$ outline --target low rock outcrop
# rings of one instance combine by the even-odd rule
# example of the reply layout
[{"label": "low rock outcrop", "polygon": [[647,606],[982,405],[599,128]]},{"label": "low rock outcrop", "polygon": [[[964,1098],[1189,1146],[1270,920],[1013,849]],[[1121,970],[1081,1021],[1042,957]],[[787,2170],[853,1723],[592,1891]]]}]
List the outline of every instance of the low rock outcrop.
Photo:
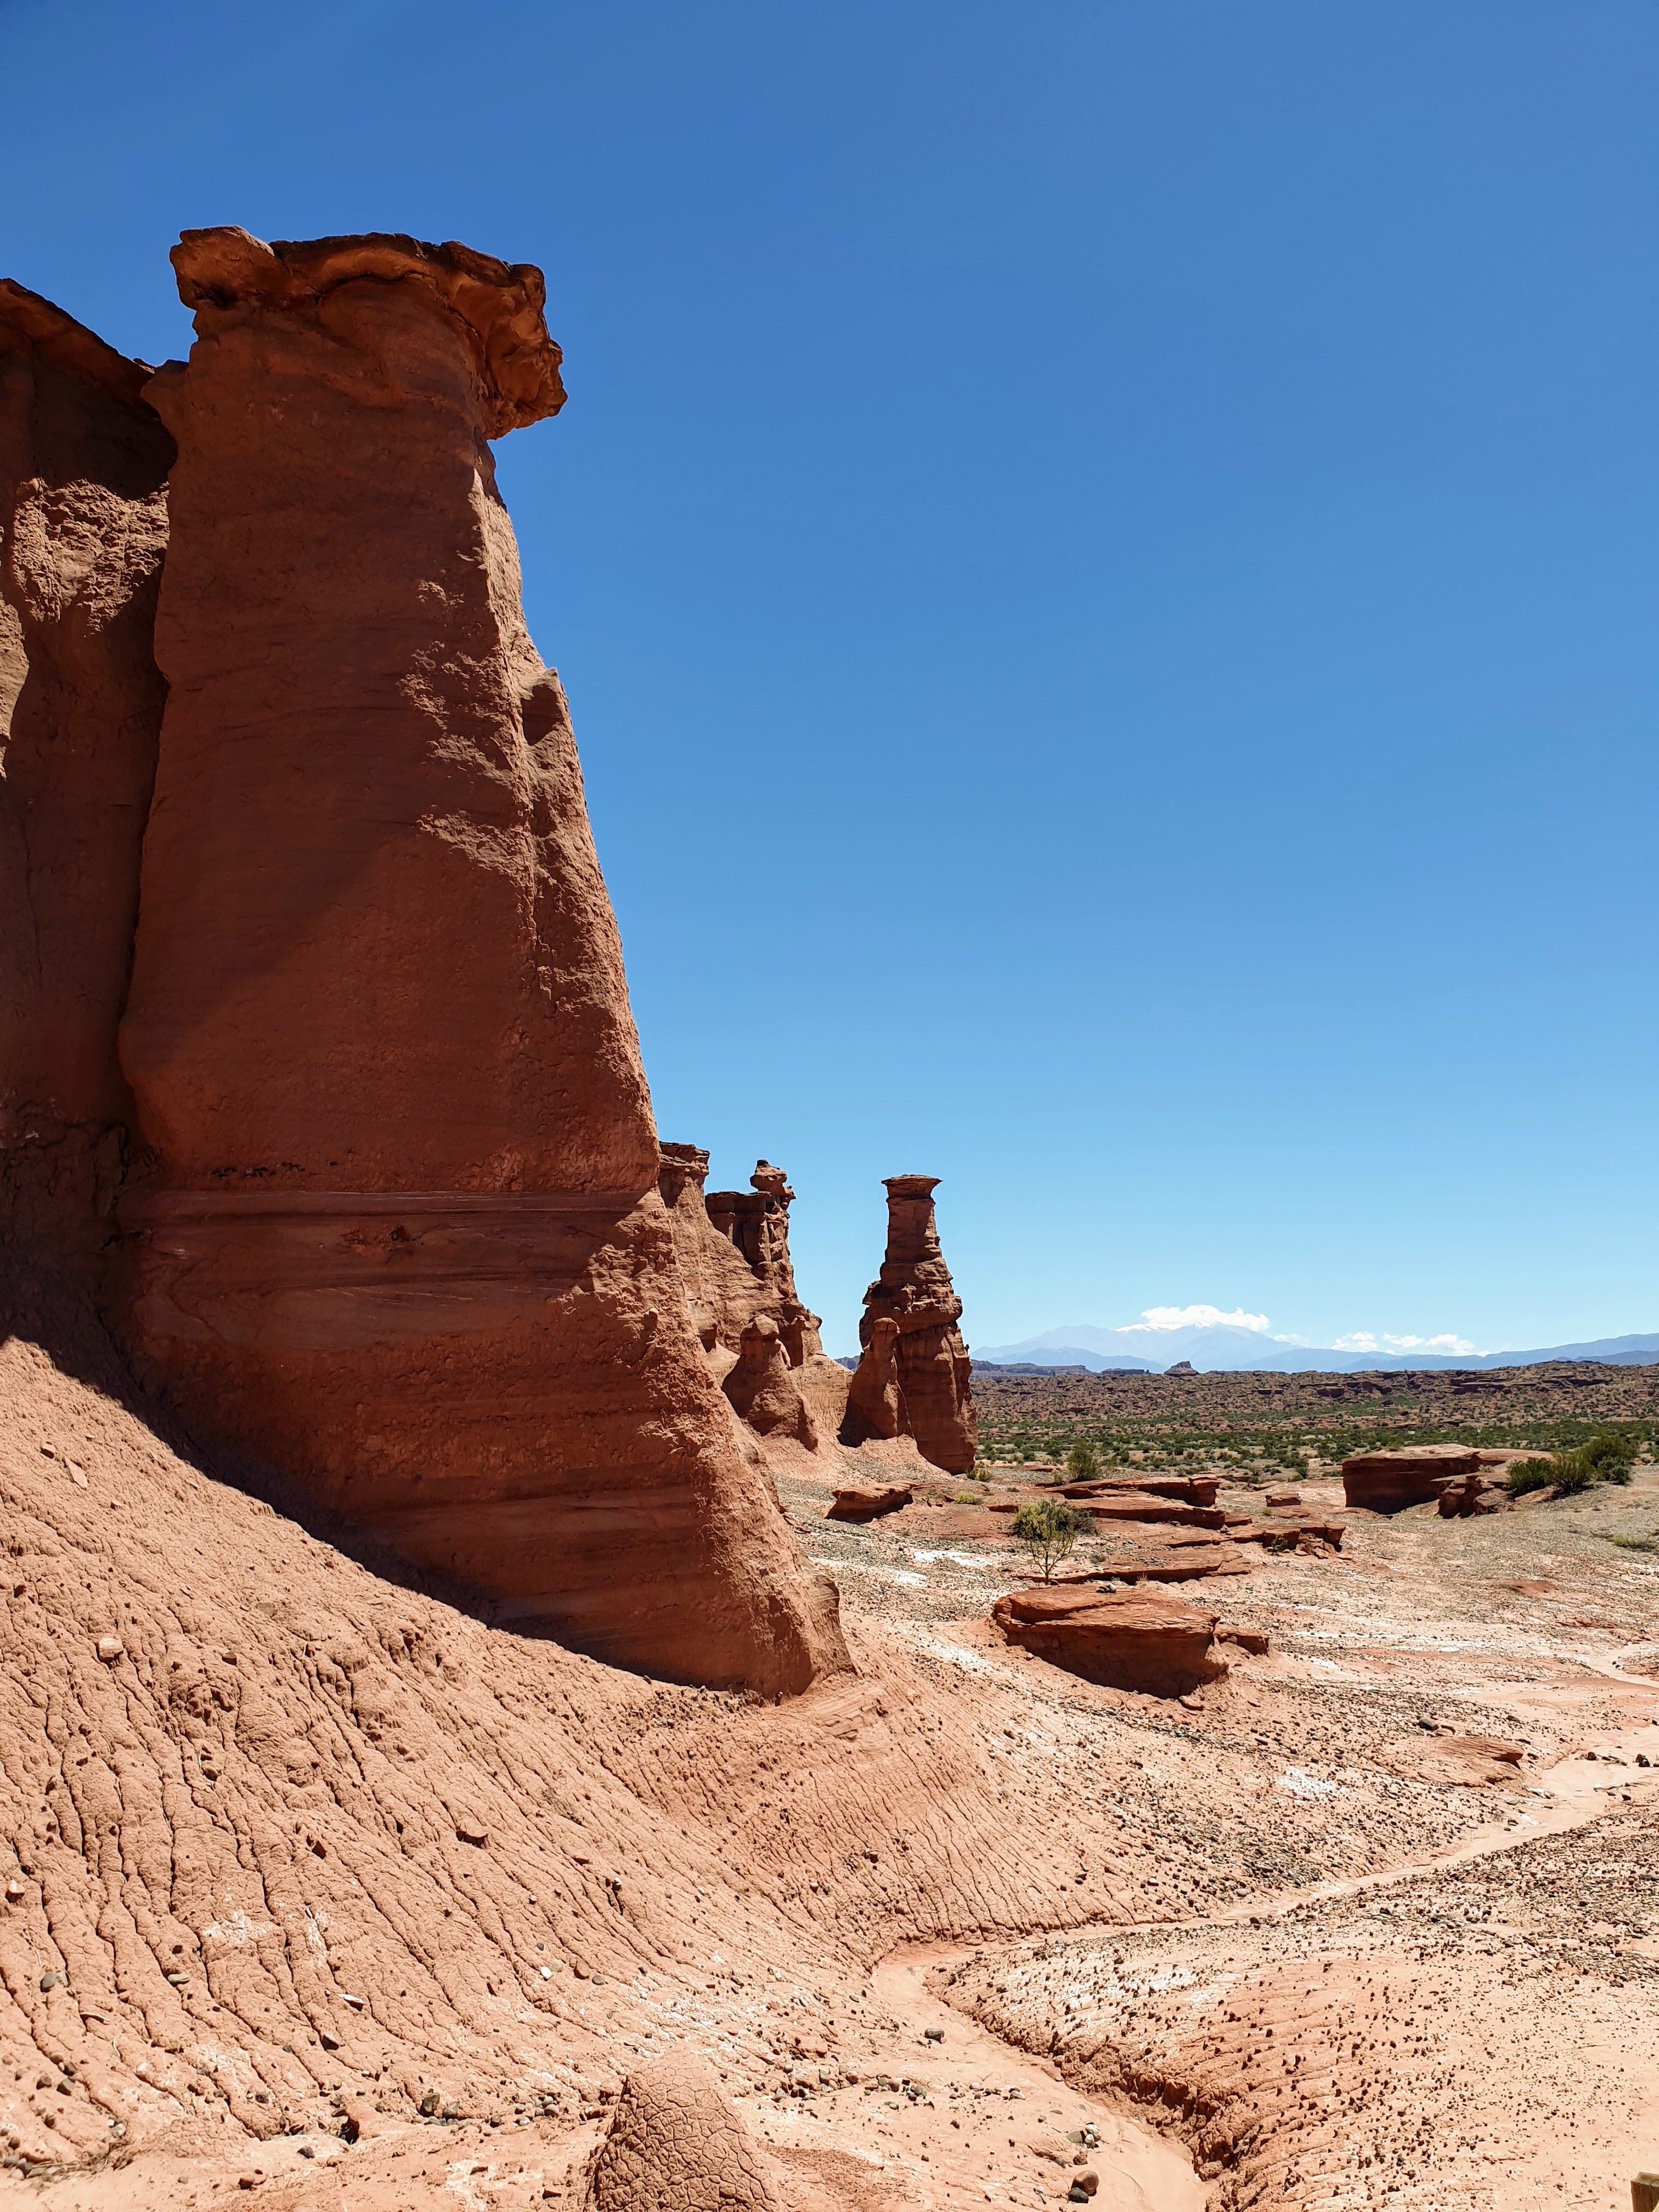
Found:
[{"label": "low rock outcrop", "polygon": [[1453,1444],[1438,1444],[1356,1455],[1341,1462],[1346,1504],[1387,1513],[1435,1500],[1449,1485],[1479,1471],[1480,1457],[1476,1450]]},{"label": "low rock outcrop", "polygon": [[119,1304],[131,1354],[206,1441],[230,1443],[302,1477],[313,1497],[415,1559],[494,1595],[498,1620],[540,1628],[607,1660],[680,1678],[793,1692],[846,1662],[830,1584],[808,1577],[764,1471],[744,1445],[687,1317],[614,920],[595,855],[565,697],[524,627],[514,538],[496,487],[489,440],[556,412],[564,398],[537,269],[395,235],[268,246],[235,228],[188,232],[173,256],[198,341],[144,388],[178,443],[155,650],[170,686],[144,848],[139,928],[119,1050],[149,1158],[123,1200],[130,1254]]},{"label": "low rock outcrop", "polygon": [[628,2074],[588,2173],[582,2212],[777,2212],[778,2203],[765,2161],[720,2085],[711,2063],[698,2052],[683,2047]]},{"label": "low rock outcrop", "polygon": [[32,1268],[88,1265],[107,1234],[134,1115],[118,1060],[117,1029],[130,971],[142,845],[166,690],[154,658],[151,630],[167,535],[166,482],[173,442],[143,394],[149,368],[119,355],[59,308],[21,286],[0,280],[0,1240]]},{"label": "low rock outcrop", "polygon": [[911,1503],[915,1492],[910,1485],[837,1487],[824,1518],[832,1520],[863,1523],[899,1510]]},{"label": "low rock outcrop", "polygon": [[1486,1466],[1449,1484],[1440,1492],[1437,1507],[1442,1518],[1467,1517],[1510,1510],[1516,1502],[1503,1480],[1493,1480]]},{"label": "low rock outcrop", "polygon": [[1141,1591],[1108,1592],[1042,1588],[1014,1592],[996,1601],[991,1615],[1007,1641],[1095,1682],[1164,1697],[1182,1695],[1226,1674],[1226,1661],[1214,1650],[1218,1615],[1178,1600]]},{"label": "low rock outcrop", "polygon": [[862,1355],[849,1391],[842,1441],[855,1445],[869,1439],[910,1435],[927,1460],[951,1473],[967,1473],[975,1462],[977,1437],[971,1392],[971,1360],[958,1327],[963,1309],[939,1248],[933,1196],[939,1177],[902,1175],[885,1180],[890,1215],[886,1254],[878,1279],[867,1288],[860,1331]]}]

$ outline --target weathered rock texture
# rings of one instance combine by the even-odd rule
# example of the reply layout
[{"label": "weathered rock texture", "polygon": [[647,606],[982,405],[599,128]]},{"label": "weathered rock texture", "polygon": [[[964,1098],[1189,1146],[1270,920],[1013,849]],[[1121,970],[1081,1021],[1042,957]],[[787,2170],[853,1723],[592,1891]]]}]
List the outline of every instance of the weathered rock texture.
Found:
[{"label": "weathered rock texture", "polygon": [[763,1160],[757,1164],[751,1192],[704,1194],[709,1154],[696,1146],[662,1145],[659,1187],[669,1212],[691,1323],[732,1404],[757,1432],[817,1449],[821,1438],[836,1435],[843,1418],[849,1378],[844,1369],[823,1353],[818,1320],[799,1297],[788,1243],[788,1210],[794,1195],[784,1171]]},{"label": "weathered rock texture", "polygon": [[760,1300],[755,1310],[769,1313],[775,1321],[792,1366],[798,1368],[823,1354],[818,1317],[809,1311],[798,1295],[789,1246],[789,1207],[795,1195],[783,1170],[762,1159],[756,1164],[750,1193],[721,1192],[709,1194],[705,1201],[708,1220],[716,1233],[729,1243],[744,1262],[759,1289]]},{"label": "weathered rock texture", "polygon": [[141,847],[166,690],[151,651],[155,600],[166,540],[166,479],[173,447],[158,416],[140,396],[150,370],[114,351],[52,303],[10,282],[0,282],[0,1237],[35,1266],[89,1259],[106,1231],[132,1115],[115,1042],[130,968]]},{"label": "weathered rock texture", "polygon": [[750,1267],[728,1237],[721,1234],[710,1221],[704,1188],[710,1159],[708,1152],[692,1145],[664,1142],[660,1147],[659,1188],[669,1213],[684,1294],[696,1334],[722,1375],[737,1356],[744,1330],[763,1309],[761,1286]]},{"label": "weathered rock texture", "polygon": [[1478,1451],[1451,1443],[1371,1452],[1352,1456],[1341,1462],[1346,1505],[1389,1513],[1436,1499],[1450,1486],[1479,1473],[1480,1462]]},{"label": "weathered rock texture", "polygon": [[120,1049],[152,1166],[123,1209],[133,1238],[125,1323],[134,1356],[198,1430],[304,1474],[315,1495],[415,1559],[495,1594],[500,1614],[617,1662],[684,1678],[796,1690],[844,1661],[830,1585],[810,1582],[764,1474],[747,1455],[688,1322],[658,1176],[659,1149],[563,694],[524,627],[514,538],[496,490],[489,439],[556,411],[563,397],[536,269],[392,235],[268,246],[239,229],[188,232],[173,256],[198,343],[146,388],[179,444],[156,655],[171,686],[145,846],[137,952]]},{"label": "weathered rock texture", "polygon": [[824,1517],[830,1520],[864,1523],[902,1510],[912,1502],[915,1492],[911,1485],[866,1486],[836,1487]]},{"label": "weathered rock texture", "polygon": [[585,2212],[775,2212],[778,2202],[762,2159],[720,2086],[707,2057],[683,2049],[658,2058],[626,2076],[607,2132],[592,2163],[585,2197]]},{"label": "weathered rock texture", "polygon": [[957,1325],[963,1310],[939,1246],[933,1195],[939,1177],[904,1176],[885,1179],[890,1215],[887,1249],[879,1275],[866,1291],[860,1331],[862,1355],[850,1389],[842,1440],[853,1445],[872,1437],[912,1435],[925,1458],[950,1472],[967,1472],[975,1461],[976,1431],[970,1386],[971,1360]]},{"label": "weathered rock texture", "polygon": [[1127,1690],[1170,1696],[1185,1693],[1227,1673],[1226,1662],[1213,1648],[1218,1616],[1176,1599],[1136,1591],[1115,1593],[1048,1588],[1017,1591],[996,1601],[991,1615],[1007,1640],[1089,1680]]}]

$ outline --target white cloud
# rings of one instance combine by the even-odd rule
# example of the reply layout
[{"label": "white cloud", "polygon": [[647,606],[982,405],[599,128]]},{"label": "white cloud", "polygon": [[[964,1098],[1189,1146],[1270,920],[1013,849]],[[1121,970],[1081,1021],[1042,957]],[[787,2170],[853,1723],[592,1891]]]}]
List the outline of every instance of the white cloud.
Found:
[{"label": "white cloud", "polygon": [[1447,1355],[1466,1355],[1476,1350],[1473,1341],[1448,1332],[1431,1336],[1358,1331],[1336,1338],[1333,1348],[1341,1352],[1401,1353],[1415,1351]]},{"label": "white cloud", "polygon": [[1179,1307],[1168,1306],[1145,1310],[1139,1323],[1126,1325],[1123,1333],[1146,1333],[1188,1328],[1231,1327],[1265,1333],[1269,1326],[1268,1316],[1248,1314],[1241,1309],[1226,1313],[1207,1304]]}]

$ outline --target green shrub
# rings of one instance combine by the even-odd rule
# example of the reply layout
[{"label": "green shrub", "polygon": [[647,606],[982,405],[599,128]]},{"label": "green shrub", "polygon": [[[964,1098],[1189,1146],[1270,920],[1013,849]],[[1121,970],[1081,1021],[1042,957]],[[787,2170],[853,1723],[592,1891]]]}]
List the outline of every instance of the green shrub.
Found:
[{"label": "green shrub", "polygon": [[1632,1439],[1611,1431],[1601,1431],[1579,1447],[1539,1460],[1515,1463],[1505,1476],[1505,1486],[1514,1496],[1553,1487],[1559,1497],[1578,1495],[1598,1483],[1628,1486],[1638,1447]]},{"label": "green shrub", "polygon": [[1092,1529],[1091,1517],[1060,1499],[1043,1499],[1022,1504],[1013,1516],[1011,1533],[1017,1542],[1028,1552],[1045,1583],[1051,1580],[1055,1566],[1073,1552],[1079,1537]]},{"label": "green shrub", "polygon": [[1065,1471],[1073,1481],[1091,1480],[1099,1475],[1101,1467],[1100,1453],[1095,1444],[1086,1440],[1073,1443],[1066,1455],[1064,1463]]}]

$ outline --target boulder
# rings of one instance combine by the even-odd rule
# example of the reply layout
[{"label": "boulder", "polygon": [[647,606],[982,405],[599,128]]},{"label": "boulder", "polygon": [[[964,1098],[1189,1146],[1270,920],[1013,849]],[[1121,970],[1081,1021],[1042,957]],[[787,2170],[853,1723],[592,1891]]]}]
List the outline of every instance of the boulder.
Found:
[{"label": "boulder", "polygon": [[957,1325],[963,1310],[939,1248],[933,1194],[939,1178],[923,1176],[887,1177],[889,1224],[886,1252],[878,1277],[866,1290],[860,1333],[863,1352],[851,1386],[841,1441],[853,1446],[872,1437],[913,1437],[924,1458],[949,1472],[966,1474],[975,1462],[977,1431],[971,1392],[971,1360]]},{"label": "boulder", "polygon": [[837,1521],[866,1522],[898,1510],[910,1504],[914,1494],[911,1485],[890,1485],[876,1486],[853,1486],[836,1489],[824,1518]]},{"label": "boulder", "polygon": [[1503,1481],[1493,1481],[1483,1468],[1447,1486],[1438,1495],[1437,1510],[1440,1517],[1468,1517],[1513,1510],[1515,1500]]},{"label": "boulder", "polygon": [[1390,1513],[1437,1498],[1448,1484],[1477,1471],[1480,1463],[1477,1450],[1454,1444],[1438,1444],[1358,1455],[1343,1461],[1341,1470],[1346,1505]]},{"label": "boulder", "polygon": [[587,2166],[582,2212],[777,2212],[779,2203],[767,2161],[721,2089],[709,2060],[683,2046],[626,2075],[606,2129]]},{"label": "boulder", "polygon": [[27,1249],[30,1272],[68,1264],[86,1279],[112,1228],[111,1212],[135,1115],[118,1054],[118,1026],[130,968],[142,848],[167,690],[152,651],[155,605],[167,540],[167,481],[173,441],[142,393],[152,371],[116,352],[53,303],[14,283],[0,280],[0,1241]]},{"label": "boulder", "polygon": [[149,1162],[122,1204],[129,1237],[118,1319],[135,1362],[204,1440],[244,1449],[412,1560],[491,1595],[495,1618],[644,1672],[784,1692],[847,1664],[830,1584],[812,1577],[693,1334],[659,1181],[659,1150],[564,695],[524,626],[514,538],[496,486],[490,440],[556,412],[564,398],[537,269],[384,234],[274,246],[223,228],[186,234],[173,256],[197,343],[144,387],[178,444],[155,649],[170,686],[145,845],[136,949],[119,1047]]},{"label": "boulder", "polygon": [[995,1601],[991,1616],[1007,1640],[1091,1681],[1162,1696],[1180,1696],[1225,1674],[1227,1666],[1213,1647],[1218,1615],[1170,1597],[1136,1590],[1114,1593],[1049,1588],[1016,1591]]}]

